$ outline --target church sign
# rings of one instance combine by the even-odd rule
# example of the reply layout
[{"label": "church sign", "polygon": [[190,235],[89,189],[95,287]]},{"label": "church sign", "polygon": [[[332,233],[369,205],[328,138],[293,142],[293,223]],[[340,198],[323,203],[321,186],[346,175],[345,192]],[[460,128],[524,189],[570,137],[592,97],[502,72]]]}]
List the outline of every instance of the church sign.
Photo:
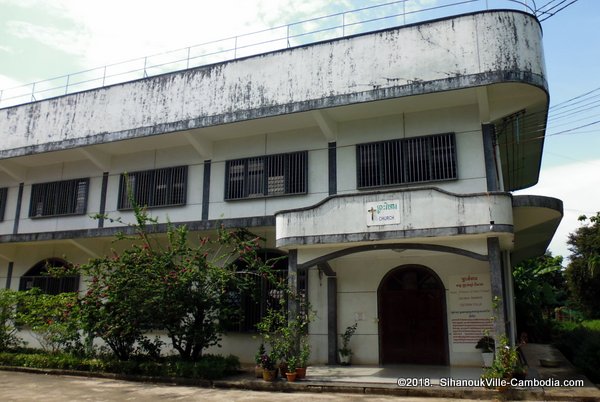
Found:
[{"label": "church sign", "polygon": [[400,205],[399,200],[389,200],[387,201],[382,201],[366,203],[365,212],[366,210],[366,218],[367,226],[398,224],[400,223]]}]

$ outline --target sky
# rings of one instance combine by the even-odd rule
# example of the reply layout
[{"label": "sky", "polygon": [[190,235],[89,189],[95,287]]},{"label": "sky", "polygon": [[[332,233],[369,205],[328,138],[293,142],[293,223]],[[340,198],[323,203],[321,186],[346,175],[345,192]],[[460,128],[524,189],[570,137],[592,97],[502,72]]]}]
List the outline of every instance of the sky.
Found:
[{"label": "sky", "polygon": [[[0,84],[5,100],[13,87],[128,60],[143,58],[135,62],[110,68],[119,73],[140,67],[144,56],[183,49],[167,55],[187,54],[187,47],[331,14],[387,3],[393,0],[346,0],[334,1],[312,0],[231,0],[209,1],[175,0],[166,1],[145,0],[0,0]],[[600,32],[600,0],[578,0],[542,23],[544,45],[551,104],[539,184],[516,194],[536,194],[560,198],[564,204],[564,218],[549,248],[554,254],[568,257],[567,236],[582,224],[576,219],[582,214],[591,215],[600,210],[600,125],[600,90],[564,104],[568,100],[600,88]],[[409,0],[405,2],[349,14],[343,17],[346,23],[367,17],[387,15],[398,10],[409,12],[458,1],[446,0]],[[469,11],[470,5],[432,10],[425,14],[412,13],[386,22],[391,24],[409,22],[418,15],[426,15],[430,18]],[[340,16],[291,26],[290,32],[295,33],[305,29],[319,29],[339,21]],[[573,0],[535,0],[538,9],[556,11]],[[502,8],[515,8],[515,2],[496,0],[482,0],[474,3],[478,7],[492,6]],[[227,48],[234,39],[210,45],[215,49]],[[166,56],[150,58],[157,64]],[[244,38],[238,38],[238,46],[244,46]],[[298,37],[309,41],[320,37]],[[100,69],[85,74],[99,74]],[[350,26],[346,33],[358,27]],[[119,79],[129,77],[124,73]]]}]

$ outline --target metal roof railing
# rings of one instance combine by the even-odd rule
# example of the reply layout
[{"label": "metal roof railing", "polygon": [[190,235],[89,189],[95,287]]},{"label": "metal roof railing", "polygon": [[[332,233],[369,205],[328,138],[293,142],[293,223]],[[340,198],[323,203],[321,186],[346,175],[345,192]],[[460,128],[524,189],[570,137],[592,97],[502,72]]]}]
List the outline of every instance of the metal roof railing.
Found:
[{"label": "metal roof railing", "polygon": [[0,108],[27,103],[158,75],[241,58],[262,53],[363,33],[464,13],[500,8],[518,9],[535,15],[539,13],[533,0],[442,0],[430,7],[421,7],[419,0],[399,0],[305,20],[245,34],[203,43],[174,50],[103,66],[6,89],[0,91]]}]

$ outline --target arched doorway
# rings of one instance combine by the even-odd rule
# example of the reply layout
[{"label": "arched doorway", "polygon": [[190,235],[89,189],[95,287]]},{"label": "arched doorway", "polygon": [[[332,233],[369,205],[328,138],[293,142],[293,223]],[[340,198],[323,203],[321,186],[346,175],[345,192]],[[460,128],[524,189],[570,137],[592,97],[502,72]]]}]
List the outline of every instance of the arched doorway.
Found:
[{"label": "arched doorway", "polygon": [[67,276],[55,277],[48,275],[48,268],[62,268],[67,269],[70,265],[68,262],[59,258],[48,258],[37,263],[24,274],[20,279],[19,290],[24,291],[35,287],[40,289],[44,293],[54,295],[67,292],[77,292],[79,289],[80,276]]},{"label": "arched doorway", "polygon": [[380,341],[380,363],[385,364],[417,364],[448,365],[448,350],[446,321],[445,292],[443,284],[437,275],[429,268],[418,265],[405,265],[397,268],[389,272],[383,279],[378,290],[379,327]]}]

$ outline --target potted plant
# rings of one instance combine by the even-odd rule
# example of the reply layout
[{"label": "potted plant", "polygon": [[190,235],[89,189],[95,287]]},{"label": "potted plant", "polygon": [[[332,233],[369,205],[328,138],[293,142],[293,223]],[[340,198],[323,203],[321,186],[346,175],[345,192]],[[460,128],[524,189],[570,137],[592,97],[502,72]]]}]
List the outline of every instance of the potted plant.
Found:
[{"label": "potted plant", "polygon": [[265,354],[261,355],[261,366],[263,370],[262,375],[264,380],[270,382],[275,380],[276,376],[275,362],[273,360],[269,355],[265,353]]},{"label": "potted plant", "polygon": [[256,378],[262,378],[263,369],[261,364],[262,360],[261,358],[266,352],[265,348],[263,343],[261,343],[257,352],[255,356],[255,364],[256,362],[255,369],[255,374]]},{"label": "potted plant", "polygon": [[298,358],[298,366],[296,367],[297,379],[304,379],[306,376],[306,372],[308,360],[310,356],[310,352],[311,350],[309,340],[307,335],[301,337],[300,344],[300,348]]},{"label": "potted plant", "polygon": [[296,371],[297,365],[297,357],[292,355],[287,357],[287,370],[285,374],[289,382],[295,382],[297,377]]},{"label": "potted plant", "polygon": [[483,367],[491,367],[494,359],[495,341],[491,336],[485,335],[478,341],[475,347],[481,350],[482,357],[483,361]]},{"label": "potted plant", "polygon": [[510,385],[510,381],[520,369],[521,364],[520,363],[519,353],[516,347],[512,347],[510,346],[506,337],[502,337],[500,341],[500,346],[497,351],[496,355],[490,367],[486,368],[482,376],[483,379],[489,379],[487,380],[496,379],[505,380],[505,385],[501,385],[497,386],[498,390],[503,391]]},{"label": "potted plant", "polygon": [[352,352],[349,346],[350,339],[356,331],[358,322],[352,325],[347,327],[345,331],[341,336],[342,342],[342,347],[338,349],[340,364],[345,365],[350,365],[351,358]]}]

